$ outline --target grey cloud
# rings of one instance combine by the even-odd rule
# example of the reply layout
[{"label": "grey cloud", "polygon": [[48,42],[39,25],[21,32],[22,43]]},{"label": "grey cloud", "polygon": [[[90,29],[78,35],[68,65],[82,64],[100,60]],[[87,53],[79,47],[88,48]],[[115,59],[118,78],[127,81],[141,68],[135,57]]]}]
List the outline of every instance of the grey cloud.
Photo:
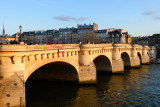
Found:
[{"label": "grey cloud", "polygon": [[143,15],[155,15],[160,13],[160,10],[148,10],[144,12],[143,11]]},{"label": "grey cloud", "polygon": [[155,13],[155,11],[146,11],[142,14],[145,15],[154,15]]},{"label": "grey cloud", "polygon": [[75,20],[75,18],[71,16],[65,16],[61,15],[59,16],[54,16],[54,19],[58,20],[65,21]]},{"label": "grey cloud", "polygon": [[160,20],[160,16],[156,16],[155,18],[156,20]]},{"label": "grey cloud", "polygon": [[72,16],[68,16],[61,15],[57,16],[52,17],[57,20],[64,21],[81,21],[90,20],[86,17],[81,17],[77,18]]},{"label": "grey cloud", "polygon": [[151,17],[155,20],[160,20],[160,10],[150,10],[146,11],[142,14],[148,16],[153,16]]}]

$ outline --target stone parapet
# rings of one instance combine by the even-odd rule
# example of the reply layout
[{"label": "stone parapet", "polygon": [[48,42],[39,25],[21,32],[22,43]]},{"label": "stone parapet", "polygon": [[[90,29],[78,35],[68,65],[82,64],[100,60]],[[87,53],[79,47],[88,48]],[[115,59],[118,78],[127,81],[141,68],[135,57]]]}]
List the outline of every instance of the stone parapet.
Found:
[{"label": "stone parapet", "polygon": [[9,52],[14,51],[14,52],[21,51],[30,51],[43,50],[41,51],[56,49],[63,48],[68,49],[79,48],[79,44],[59,44],[45,45],[25,45],[16,44],[12,45],[0,45],[0,52],[4,52],[5,51]]}]

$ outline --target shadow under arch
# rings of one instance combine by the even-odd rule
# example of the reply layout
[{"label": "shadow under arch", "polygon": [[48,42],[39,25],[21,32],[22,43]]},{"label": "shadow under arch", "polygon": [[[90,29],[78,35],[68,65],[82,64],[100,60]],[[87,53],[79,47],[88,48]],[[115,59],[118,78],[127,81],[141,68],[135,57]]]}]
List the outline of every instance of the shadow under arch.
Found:
[{"label": "shadow under arch", "polygon": [[112,73],[112,68],[111,63],[108,57],[104,56],[105,55],[101,55],[97,57],[93,60],[93,61],[96,67],[97,72],[102,73],[102,72],[105,73]]},{"label": "shadow under arch", "polygon": [[42,66],[36,70],[30,75],[26,81],[27,84],[28,79],[36,79],[49,80],[53,81],[68,82],[74,82],[78,83],[79,79],[78,77],[78,73],[76,69],[73,65],[70,64],[65,62],[64,62],[57,61],[53,62],[46,64]]},{"label": "shadow under arch", "polygon": [[138,51],[137,54],[140,60],[140,64],[142,64],[142,58],[140,53]]},{"label": "shadow under arch", "polygon": [[[58,106],[59,105],[65,106],[66,104],[66,99],[76,99],[77,97],[78,90],[78,86],[77,84],[79,80],[78,75],[78,73],[75,67],[69,63],[57,61],[56,62],[52,62],[44,65],[39,68],[32,73],[28,78],[26,81],[25,85],[26,93],[25,91],[26,99],[26,107],[39,107],[46,106],[46,104],[51,106],[54,107]],[[66,84],[66,82],[68,83],[72,83],[70,84]],[[55,103],[52,102],[54,101]]]},{"label": "shadow under arch", "polygon": [[121,57],[124,63],[124,67],[131,67],[131,63],[130,58],[128,54],[129,53],[123,52],[121,55]]}]

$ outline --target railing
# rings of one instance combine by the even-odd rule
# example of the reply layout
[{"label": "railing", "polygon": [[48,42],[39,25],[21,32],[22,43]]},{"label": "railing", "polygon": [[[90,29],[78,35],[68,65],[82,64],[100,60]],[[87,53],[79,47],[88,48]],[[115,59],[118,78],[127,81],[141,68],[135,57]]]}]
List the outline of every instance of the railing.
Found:
[{"label": "railing", "polygon": [[15,45],[11,44],[13,45],[0,45],[0,51],[26,51],[41,50],[50,50],[54,49],[52,50],[61,48],[68,49],[72,49],[79,48],[79,44],[59,44],[45,45],[25,45],[13,44]]},{"label": "railing", "polygon": [[112,43],[107,43],[109,44],[83,44],[79,46],[82,48],[93,48],[106,47],[112,47]]},{"label": "railing", "polygon": [[[109,43],[107,44],[80,44],[82,45],[76,44],[58,44],[42,45],[22,45],[18,44],[6,45],[0,45],[0,52],[8,52],[23,51],[32,51],[47,50],[56,50],[60,48],[69,49],[79,49],[79,48],[83,49],[86,48],[84,49],[91,48],[103,48],[101,47],[110,48],[114,48],[112,47],[119,48],[132,48],[131,44],[121,44],[119,43],[115,44]],[[141,45],[133,45],[133,47],[136,47],[140,49],[146,48],[149,49],[149,47],[147,46],[142,47]]]},{"label": "railing", "polygon": [[131,44],[123,44],[117,43],[112,45],[115,47],[132,47]]}]

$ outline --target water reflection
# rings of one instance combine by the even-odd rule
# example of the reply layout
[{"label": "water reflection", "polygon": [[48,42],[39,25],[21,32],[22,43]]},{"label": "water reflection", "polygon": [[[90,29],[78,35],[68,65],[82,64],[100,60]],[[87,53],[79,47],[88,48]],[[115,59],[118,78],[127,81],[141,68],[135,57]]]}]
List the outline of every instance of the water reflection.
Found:
[{"label": "water reflection", "polygon": [[[157,72],[158,66],[150,65],[145,65],[138,69],[125,69],[125,71],[124,75],[112,75],[109,81],[105,83],[104,84],[103,79],[107,78],[109,76],[105,76],[103,75],[98,83],[97,90],[97,94],[99,97],[99,101],[100,101],[102,105],[109,105],[126,106],[128,105],[133,106],[138,106],[159,105],[159,101],[154,97],[158,97],[158,90],[154,96],[153,94],[154,92],[152,88],[153,83],[157,83],[157,80],[152,81],[156,74]],[[158,89],[159,91],[159,89],[156,85],[154,86],[156,90]],[[157,79],[159,78],[157,75]],[[155,99],[154,100],[154,101],[151,100]],[[160,76],[159,73],[158,75]],[[152,90],[149,89],[151,88]],[[152,77],[153,75],[154,77]]]},{"label": "water reflection", "polygon": [[49,107],[64,106],[69,105],[67,104],[71,102],[69,101],[74,101],[76,99],[78,90],[78,86],[70,84],[66,84],[62,83],[61,84],[55,83],[49,81],[45,81],[35,80],[32,79],[28,81],[26,87],[26,103],[27,107]]},{"label": "water reflection", "polygon": [[159,70],[160,72],[160,66],[156,65],[144,65],[139,69],[125,69],[125,73],[121,75],[98,75],[97,78],[98,83],[97,85],[87,86],[79,86],[64,84],[57,84],[43,81],[43,82],[36,81],[32,81],[32,80],[26,85],[28,85],[26,89],[27,105],[29,107],[51,107],[56,106],[75,107],[89,107],[94,106],[92,107],[115,106],[156,106],[160,105],[160,100],[159,102],[160,96],[160,86],[159,88],[160,83],[159,79],[160,75]]}]

